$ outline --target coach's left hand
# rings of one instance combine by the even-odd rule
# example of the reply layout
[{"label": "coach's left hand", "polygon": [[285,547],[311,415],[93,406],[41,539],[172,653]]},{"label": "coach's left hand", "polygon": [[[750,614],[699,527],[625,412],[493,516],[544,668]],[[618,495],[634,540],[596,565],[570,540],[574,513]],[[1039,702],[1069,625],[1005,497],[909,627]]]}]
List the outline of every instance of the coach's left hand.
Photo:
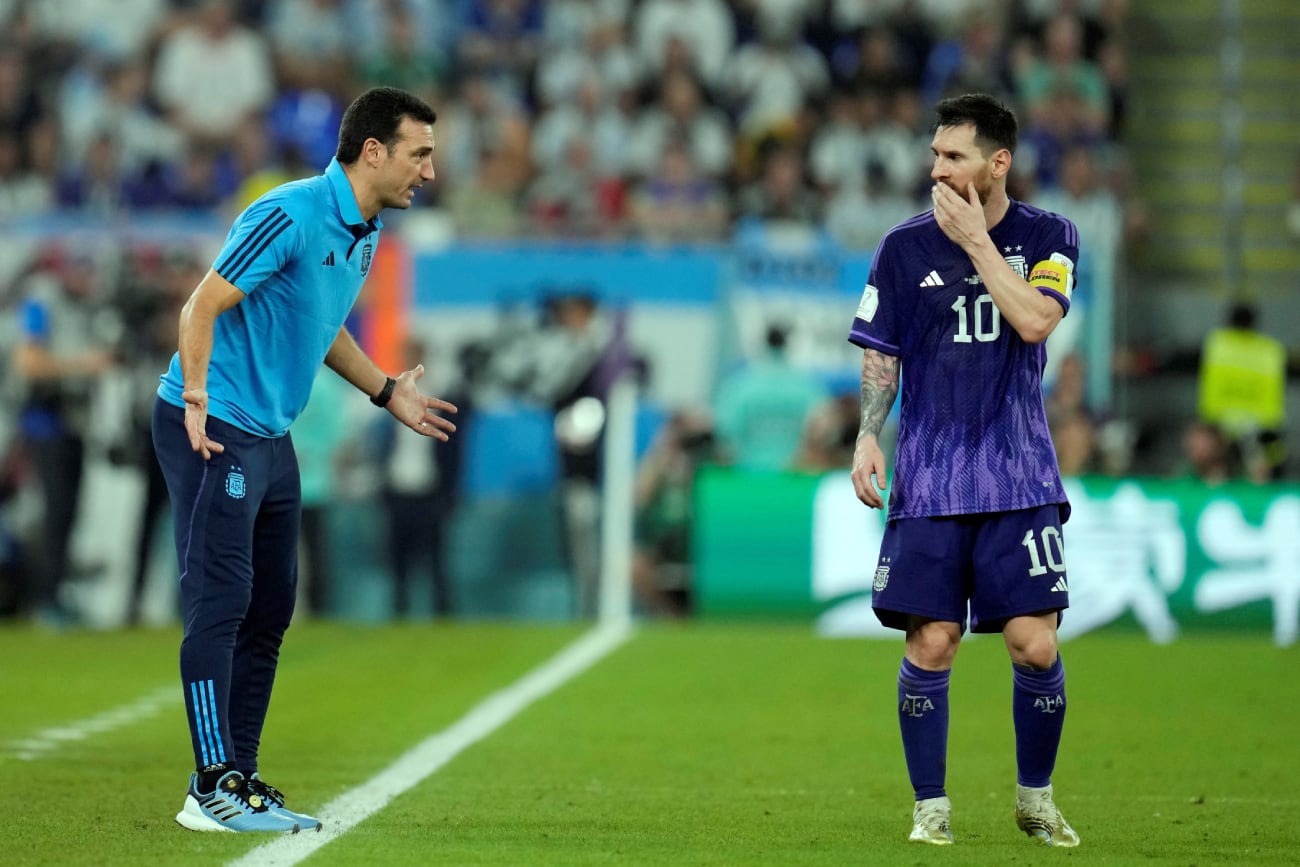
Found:
[{"label": "coach's left hand", "polygon": [[390,413],[408,427],[420,434],[446,442],[457,427],[449,420],[438,413],[457,413],[459,408],[449,402],[423,395],[419,390],[418,381],[425,373],[421,364],[397,376],[392,396],[386,407]]}]

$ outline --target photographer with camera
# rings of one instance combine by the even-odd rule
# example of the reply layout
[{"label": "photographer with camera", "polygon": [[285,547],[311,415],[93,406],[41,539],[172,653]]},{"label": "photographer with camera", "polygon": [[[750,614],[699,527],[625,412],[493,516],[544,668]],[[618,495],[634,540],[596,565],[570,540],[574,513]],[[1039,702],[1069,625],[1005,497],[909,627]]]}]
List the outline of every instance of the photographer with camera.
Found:
[{"label": "photographer with camera", "polygon": [[638,601],[650,614],[669,617],[687,616],[691,610],[691,533],[693,521],[693,487],[696,474],[701,466],[721,462],[711,419],[705,413],[682,411],[674,414],[666,421],[640,465],[636,481],[633,568],[633,589]]}]

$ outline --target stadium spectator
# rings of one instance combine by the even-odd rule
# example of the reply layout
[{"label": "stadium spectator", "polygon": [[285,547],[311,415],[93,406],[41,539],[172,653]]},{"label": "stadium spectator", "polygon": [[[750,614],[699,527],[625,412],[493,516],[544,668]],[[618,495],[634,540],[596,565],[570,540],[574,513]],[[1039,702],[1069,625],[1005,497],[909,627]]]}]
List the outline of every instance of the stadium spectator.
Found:
[{"label": "stadium spectator", "polygon": [[631,121],[607,93],[605,85],[595,70],[587,70],[572,97],[563,99],[541,113],[534,126],[531,149],[534,164],[543,172],[564,163],[569,146],[576,140],[583,140],[590,150],[593,169],[599,177],[619,179],[626,175],[628,149],[631,136]]},{"label": "stadium spectator", "polygon": [[920,99],[926,104],[933,104],[944,97],[969,92],[986,92],[1008,101],[1015,93],[1016,87],[1006,48],[1005,23],[995,10],[985,8],[973,8],[966,16],[958,37],[936,43],[927,58],[922,78]]},{"label": "stadium spectator", "polygon": [[762,161],[761,178],[740,188],[736,198],[736,208],[739,219],[749,219],[771,224],[781,223],[807,226],[819,223],[820,205],[816,194],[804,177],[804,162],[798,148],[788,144],[772,143]]},{"label": "stadium spectator", "polygon": [[905,89],[890,94],[868,89],[856,94],[842,93],[832,97],[831,110],[832,123],[821,127],[812,140],[809,161],[811,175],[825,195],[848,186],[864,187],[870,175],[875,194],[910,197],[922,173],[916,157],[917,134],[908,110],[915,101],[912,91]]},{"label": "stadium spectator", "polygon": [[149,43],[155,30],[164,25],[174,5],[167,0],[64,0],[53,2],[26,3],[30,10],[34,34],[43,44],[45,50],[65,62],[88,54],[114,61],[123,61],[144,55],[150,48]]},{"label": "stadium spectator", "polygon": [[155,176],[162,166],[179,158],[183,150],[184,140],[180,132],[160,118],[148,99],[148,66],[135,57],[109,65],[101,71],[96,65],[84,70],[74,88],[72,80],[65,80],[60,103],[60,128],[62,146],[67,152],[65,159],[73,165],[83,159],[93,144],[106,135],[111,135],[117,143],[117,170],[128,178]]},{"label": "stadium spectator", "polygon": [[[1056,183],[1040,188],[1033,179],[1027,179],[1021,198],[1045,209],[1068,216],[1087,241],[1081,248],[1078,266],[1079,282],[1089,288],[1094,281],[1112,273],[1109,269],[1119,254],[1125,230],[1125,212],[1119,200],[1096,168],[1096,146],[1071,145],[1062,153]],[[1064,359],[1070,356],[1082,341],[1088,312],[1088,293],[1086,288],[1076,299],[1076,313],[1060,324],[1048,342],[1048,359],[1044,374],[1045,388],[1053,388]]]},{"label": "stadium spectator", "polygon": [[843,45],[835,46],[829,54],[832,75],[838,92],[855,93],[867,89],[876,89],[889,94],[901,88],[917,86],[920,71],[913,67],[901,46],[896,32],[891,27],[878,25],[861,30],[853,40],[845,39]]},{"label": "stadium spectator", "polygon": [[343,325],[369,271],[384,208],[408,209],[418,187],[433,179],[433,109],[403,90],[379,89],[365,92],[350,105],[340,129],[338,155],[322,175],[272,191],[239,215],[214,263],[184,305],[179,326],[179,349],[161,380],[153,417],[154,443],[173,503],[184,625],[180,665],[195,767],[177,822],[188,829],[291,833],[320,828],[319,820],[287,809],[281,793],[258,777],[258,752],[282,640],[295,606],[300,508],[299,472],[289,428],[307,402],[316,373],[323,363],[419,435],[445,440],[455,425],[438,415],[456,407],[420,393],[418,366],[391,378],[370,359]]},{"label": "stadium spectator", "polygon": [[685,144],[677,141],[669,141],[662,152],[658,169],[639,184],[631,195],[630,215],[633,231],[640,237],[655,243],[683,244],[705,242],[722,238],[725,233],[730,212],[725,189],[716,179],[702,175],[697,169]]},{"label": "stadium spectator", "polygon": [[[1060,185],[1061,164],[1066,150],[1075,147],[1098,149],[1105,143],[1105,136],[1091,127],[1083,102],[1076,91],[1065,89],[1053,94],[1041,104],[1022,129],[1022,146],[1027,167],[1023,170],[1019,168],[1011,180],[1025,176],[1033,188],[1052,188]],[[1021,197],[1026,199],[1031,196],[1021,193]]]},{"label": "stadium spectator", "polygon": [[870,165],[865,179],[846,181],[833,190],[825,207],[824,227],[828,235],[847,250],[872,250],[890,228],[917,211],[917,206],[913,198],[890,191],[878,166]]},{"label": "stadium spectator", "polygon": [[33,217],[46,211],[54,204],[55,198],[54,186],[50,179],[32,170],[26,156],[25,144],[19,133],[12,131],[0,131],[0,222],[8,222],[23,217]]},{"label": "stadium spectator", "polygon": [[222,186],[222,164],[227,151],[213,143],[198,143],[188,148],[180,159],[169,166],[166,173],[157,187],[155,205],[165,208],[210,211],[220,207],[234,190]]},{"label": "stadium spectator", "polygon": [[350,49],[351,35],[348,31],[343,0],[271,0],[266,9],[266,30],[277,75],[277,86],[283,90],[321,90],[339,99],[346,99],[353,85],[352,53]]},{"label": "stadium spectator", "polygon": [[1067,99],[1077,106],[1078,128],[1081,133],[1104,138],[1108,131],[1110,100],[1105,78],[1098,66],[1083,55],[1083,28],[1078,18],[1066,11],[1051,17],[1044,29],[1041,48],[1020,73],[1016,86],[1019,98],[1023,100],[1028,118],[1036,125],[1053,126],[1044,118],[1054,103]]},{"label": "stadium spectator", "polygon": [[704,102],[700,86],[687,72],[678,71],[669,74],[659,83],[658,100],[645,107],[634,122],[628,157],[630,171],[641,178],[654,172],[669,140],[682,141],[689,150],[694,164],[701,173],[711,178],[723,178],[729,173],[733,160],[732,130],[724,113]]},{"label": "stadium spectator", "polygon": [[548,3],[544,47],[537,69],[536,93],[540,110],[571,101],[590,78],[599,81],[607,98],[619,101],[635,92],[640,83],[640,71],[637,60],[626,38],[627,0],[570,0]]},{"label": "stadium spectator", "polygon": [[[454,65],[454,42],[459,24],[457,3],[450,0],[346,0],[345,10],[349,42],[356,62],[363,65],[371,60],[379,61],[394,48],[389,40],[395,36],[393,26],[403,27],[399,19],[414,29],[410,37],[413,44],[440,59],[440,69],[449,73]],[[442,80],[432,80],[414,86],[418,96],[427,87]],[[396,82],[384,82],[397,87]]]},{"label": "stadium spectator", "polygon": [[92,141],[84,159],[78,163],[72,163],[58,178],[55,193],[56,202],[61,208],[111,219],[134,208],[151,204],[150,196],[143,183],[121,167],[119,140],[112,134],[105,132]]},{"label": "stadium spectator", "polygon": [[191,143],[225,145],[249,116],[267,108],[275,94],[275,80],[270,47],[264,38],[238,21],[231,0],[200,0],[194,20],[164,34],[159,44],[152,82],[153,95],[174,126],[183,132]]},{"label": "stadium spectator", "polygon": [[859,97],[847,91],[840,91],[830,95],[827,119],[814,134],[811,140],[809,154],[809,170],[811,178],[823,194],[828,196],[847,184],[861,184],[867,171],[866,138],[865,129],[872,125],[884,111],[884,96],[876,93]]},{"label": "stadium spectator", "polygon": [[538,60],[543,26],[544,8],[541,0],[467,0],[457,45],[459,65],[486,76],[513,98],[531,104],[530,86]]},{"label": "stadium spectator", "polygon": [[381,17],[385,24],[384,37],[378,45],[359,52],[358,77],[364,86],[395,86],[431,99],[448,80],[452,63],[449,47],[439,38],[428,39],[415,15],[399,3],[383,10]]},{"label": "stadium spectator", "polygon": [[217,162],[215,184],[224,205],[234,216],[263,194],[285,182],[314,174],[314,170],[301,166],[291,167],[284,158],[287,150],[297,154],[296,148],[279,149],[273,141],[267,124],[253,120],[239,129],[229,148]]},{"label": "stadium spectator", "polygon": [[[318,88],[303,89],[286,89],[279,91],[266,112],[266,119],[274,146],[286,150],[295,149],[315,173],[330,162],[334,154],[335,143],[334,136],[346,104],[328,91]],[[250,115],[245,126],[257,122],[259,115]]]},{"label": "stadium spectator", "polygon": [[[938,103],[934,128],[932,211],[889,232],[877,250],[848,339],[863,348],[860,427],[851,476],[859,500],[873,508],[885,507],[886,461],[877,439],[901,386],[904,391],[889,506],[871,602],[882,626],[904,630],[906,651],[898,673],[898,709],[904,754],[914,793],[912,841],[942,845],[954,842],[946,783],[950,672],[965,631],[1001,633],[1011,661],[1017,777],[1015,820],[1023,832],[1047,844],[1070,848],[1080,841],[1054,804],[1051,781],[1065,716],[1065,674],[1057,648],[1057,622],[1068,603],[1060,533],[1069,512],[1042,404],[1042,345],[1067,311],[1078,253],[1078,233],[1066,218],[1041,219],[1043,213],[1008,198],[1005,185],[1016,143],[1016,117],[994,97],[972,93]],[[1003,258],[1003,248],[1015,248],[1030,266],[1020,270]],[[1010,570],[1031,580],[1001,581]]]},{"label": "stadium spectator", "polygon": [[583,137],[573,137],[565,148],[563,161],[543,168],[531,183],[525,194],[524,202],[536,231],[544,236],[613,237],[620,234],[625,210],[625,189],[618,175],[603,175],[598,171],[590,143]]},{"label": "stadium spectator", "polygon": [[724,71],[736,43],[735,23],[730,11],[721,0],[645,0],[634,9],[632,25],[633,40],[646,80],[654,81],[666,75],[672,67],[681,68],[682,59],[673,60],[675,54],[684,59],[685,68],[713,91],[721,86]]},{"label": "stadium spectator", "polygon": [[517,230],[519,223],[516,204],[532,176],[532,164],[530,155],[532,130],[524,107],[485,75],[470,71],[459,83],[456,96],[445,114],[447,146],[439,159],[445,160],[446,202],[459,230],[471,235],[508,235]]},{"label": "stadium spectator", "polygon": [[107,304],[100,271],[102,265],[90,251],[71,248],[55,251],[47,266],[30,277],[20,313],[21,340],[16,350],[15,365],[24,393],[20,422],[25,452],[31,460],[42,497],[42,533],[37,583],[28,599],[39,622],[56,627],[73,624],[78,615],[64,603],[60,592],[71,572],[70,546],[81,497],[87,437],[91,429],[91,402],[100,380],[113,364],[120,324]]},{"label": "stadium spectator", "polygon": [[795,461],[809,416],[828,396],[824,383],[813,374],[801,369],[790,361],[787,351],[789,326],[772,324],[765,329],[762,351],[758,358],[722,378],[714,402],[714,417],[721,450],[731,464],[743,470],[778,471],[789,469]]},{"label": "stadium spectator", "polygon": [[1058,180],[1056,184],[1039,189],[1032,198],[1033,203],[1043,208],[1068,215],[1080,230],[1081,237],[1088,239],[1088,248],[1097,252],[1107,251],[1112,255],[1126,238],[1126,215],[1122,204],[1097,168],[1097,150],[1085,144],[1074,144],[1067,147],[1061,156]]},{"label": "stadium spectator", "polygon": [[758,139],[770,131],[799,123],[808,106],[822,97],[830,83],[828,67],[823,56],[800,38],[800,18],[787,13],[769,13],[760,7],[758,19],[758,41],[742,45],[735,51],[723,71],[722,89],[736,118],[740,134],[749,139]]}]

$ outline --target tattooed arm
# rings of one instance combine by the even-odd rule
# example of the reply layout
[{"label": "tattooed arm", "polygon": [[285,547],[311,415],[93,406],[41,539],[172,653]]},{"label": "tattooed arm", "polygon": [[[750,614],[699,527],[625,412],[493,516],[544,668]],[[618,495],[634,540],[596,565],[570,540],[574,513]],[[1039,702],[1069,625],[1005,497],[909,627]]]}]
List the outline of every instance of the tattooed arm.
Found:
[{"label": "tattooed arm", "polygon": [[861,417],[851,476],[857,496],[864,503],[873,508],[884,508],[882,493],[887,487],[887,475],[884,457],[878,443],[878,435],[891,409],[897,394],[900,378],[900,359],[869,348],[864,350],[862,367],[860,407]]}]

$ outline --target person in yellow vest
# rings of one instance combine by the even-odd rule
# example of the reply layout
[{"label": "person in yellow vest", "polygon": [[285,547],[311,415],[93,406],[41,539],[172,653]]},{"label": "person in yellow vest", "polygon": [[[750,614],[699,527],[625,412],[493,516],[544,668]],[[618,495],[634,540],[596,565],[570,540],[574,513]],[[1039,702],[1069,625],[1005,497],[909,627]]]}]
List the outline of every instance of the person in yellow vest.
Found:
[{"label": "person in yellow vest", "polygon": [[1204,340],[1200,362],[1198,390],[1198,415],[1200,420],[1218,427],[1228,439],[1240,448],[1248,474],[1253,480],[1262,481],[1280,476],[1286,453],[1282,434],[1285,415],[1287,351],[1281,342],[1255,329],[1256,312],[1252,304],[1237,302],[1230,308],[1226,326],[1210,331]]}]

